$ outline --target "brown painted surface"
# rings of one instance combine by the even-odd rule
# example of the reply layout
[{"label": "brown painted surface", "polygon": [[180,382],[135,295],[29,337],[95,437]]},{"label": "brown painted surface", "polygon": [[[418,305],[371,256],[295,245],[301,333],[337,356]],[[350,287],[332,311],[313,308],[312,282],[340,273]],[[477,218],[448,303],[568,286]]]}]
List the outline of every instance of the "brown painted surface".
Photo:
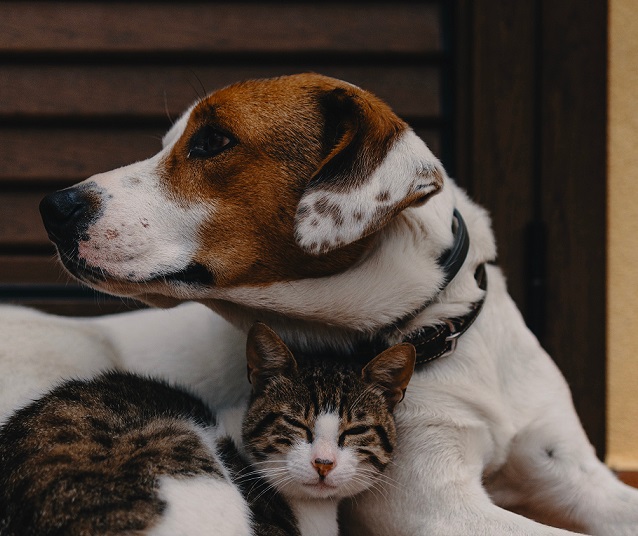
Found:
[{"label": "brown painted surface", "polygon": [[625,471],[618,473],[618,477],[625,483],[631,486],[638,488],[638,472]]}]

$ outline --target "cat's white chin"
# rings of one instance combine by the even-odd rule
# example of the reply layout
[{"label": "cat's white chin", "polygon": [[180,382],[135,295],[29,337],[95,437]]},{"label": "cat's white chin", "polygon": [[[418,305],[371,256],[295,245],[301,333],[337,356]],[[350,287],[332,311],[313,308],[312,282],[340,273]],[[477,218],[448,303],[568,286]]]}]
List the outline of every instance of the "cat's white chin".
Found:
[{"label": "cat's white chin", "polygon": [[[357,483],[350,480],[336,482],[322,481],[299,483],[294,488],[293,496],[298,499],[341,499],[345,497],[349,497],[357,494],[369,488],[370,484]],[[291,491],[289,488],[286,493],[290,495]]]},{"label": "cat's white chin", "polygon": [[302,484],[302,488],[309,497],[310,498],[323,499],[328,498],[335,497],[340,495],[340,490],[339,486],[333,485],[322,481],[318,481],[318,482]]}]

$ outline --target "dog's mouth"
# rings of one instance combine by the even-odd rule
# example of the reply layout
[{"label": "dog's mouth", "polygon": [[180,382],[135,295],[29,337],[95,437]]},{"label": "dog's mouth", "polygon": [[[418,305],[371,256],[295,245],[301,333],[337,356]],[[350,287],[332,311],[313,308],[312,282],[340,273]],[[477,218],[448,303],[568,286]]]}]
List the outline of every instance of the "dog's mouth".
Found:
[{"label": "dog's mouth", "polygon": [[214,284],[214,276],[205,266],[197,262],[193,262],[183,269],[178,271],[166,274],[154,276],[146,282],[158,281],[165,282],[172,282],[210,286]]},{"label": "dog's mouth", "polygon": [[59,258],[64,266],[74,277],[87,284],[99,287],[104,287],[110,284],[133,286],[147,286],[152,283],[173,284],[182,284],[204,286],[210,286],[214,284],[215,278],[211,271],[198,262],[193,262],[182,269],[171,272],[153,273],[148,277],[140,279],[134,277],[134,273],[124,278],[115,276],[104,269],[89,264],[83,259],[79,258],[76,252],[58,247]]},{"label": "dog's mouth", "polygon": [[77,256],[77,248],[73,247],[65,247],[56,241],[55,243],[59,258],[66,270],[72,275],[83,282],[95,285],[102,283],[107,280],[107,274],[102,270],[96,267],[91,266]]}]

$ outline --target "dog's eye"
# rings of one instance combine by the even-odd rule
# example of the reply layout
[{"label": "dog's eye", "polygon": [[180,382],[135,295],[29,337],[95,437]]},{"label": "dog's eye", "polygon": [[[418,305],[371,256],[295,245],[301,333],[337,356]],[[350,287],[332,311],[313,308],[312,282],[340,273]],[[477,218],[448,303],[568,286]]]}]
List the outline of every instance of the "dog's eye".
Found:
[{"label": "dog's eye", "polygon": [[191,139],[188,156],[198,158],[207,158],[215,155],[235,144],[235,141],[223,133],[210,126],[205,126],[198,131]]}]

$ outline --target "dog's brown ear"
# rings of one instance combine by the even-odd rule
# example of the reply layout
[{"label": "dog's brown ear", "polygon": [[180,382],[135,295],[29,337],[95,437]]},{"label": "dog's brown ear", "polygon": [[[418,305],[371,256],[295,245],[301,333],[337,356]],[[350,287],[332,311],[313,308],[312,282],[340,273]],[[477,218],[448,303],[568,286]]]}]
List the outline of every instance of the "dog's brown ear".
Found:
[{"label": "dog's brown ear", "polygon": [[251,328],[248,334],[246,349],[247,361],[247,371],[248,379],[256,393],[261,391],[268,382],[280,375],[291,375],[297,368],[297,364],[291,352],[281,338],[270,328],[263,323],[257,322]]},{"label": "dog's brown ear", "polygon": [[444,172],[440,164],[422,140],[381,101],[372,95],[358,88],[348,86],[331,90],[321,95],[320,104],[324,119],[324,140],[326,155],[304,190],[296,212],[295,231],[297,243],[310,254],[321,254],[356,241],[379,229],[405,208],[423,203],[442,188]]}]

